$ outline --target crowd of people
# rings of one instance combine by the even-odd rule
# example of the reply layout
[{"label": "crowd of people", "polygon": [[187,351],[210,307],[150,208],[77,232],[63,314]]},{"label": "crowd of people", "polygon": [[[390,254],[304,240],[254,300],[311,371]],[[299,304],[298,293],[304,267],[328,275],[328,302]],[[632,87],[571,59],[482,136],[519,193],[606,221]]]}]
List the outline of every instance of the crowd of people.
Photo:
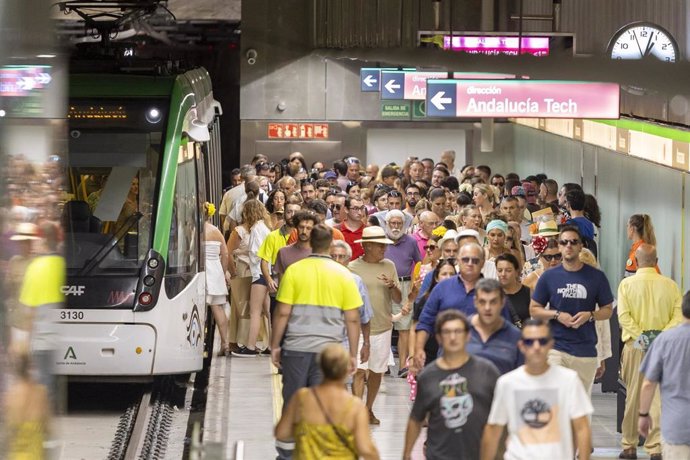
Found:
[{"label": "crowd of people", "polygon": [[[428,425],[425,446],[426,458],[514,458],[587,459],[591,451],[591,386],[605,371],[605,360],[612,356],[609,318],[614,314],[614,293],[605,274],[598,267],[600,215],[596,200],[575,183],[560,184],[542,174],[526,176],[493,174],[489,165],[456,167],[454,151],[444,151],[438,161],[410,157],[402,164],[366,165],[353,156],[336,161],[329,167],[319,160],[309,166],[298,151],[277,165],[261,154],[232,173],[234,187],[225,192],[219,211],[227,250],[226,277],[230,288],[231,312],[227,329],[221,325],[221,354],[245,358],[269,356],[282,373],[284,413],[275,433],[280,457],[317,458],[334,449],[343,453],[343,458],[379,458],[363,424],[380,425],[373,408],[384,374],[409,380],[414,402],[407,428],[403,458],[408,458],[423,427]],[[690,366],[673,360],[672,355],[690,357],[688,343],[651,354],[657,339],[673,328],[677,344],[690,328],[690,295],[683,299],[674,281],[658,273],[654,232],[649,215],[631,215],[627,231],[632,247],[617,298],[624,343],[621,375],[628,389],[620,458],[636,458],[638,431],[646,435],[645,447],[653,460],[662,459],[662,445],[667,458],[690,458],[690,430],[663,424],[676,422],[678,397],[687,410],[687,383],[669,383],[663,367],[670,365],[675,376]],[[350,372],[353,398],[341,390]],[[349,371],[341,371],[348,356]],[[343,343],[338,352],[329,345]]]}]

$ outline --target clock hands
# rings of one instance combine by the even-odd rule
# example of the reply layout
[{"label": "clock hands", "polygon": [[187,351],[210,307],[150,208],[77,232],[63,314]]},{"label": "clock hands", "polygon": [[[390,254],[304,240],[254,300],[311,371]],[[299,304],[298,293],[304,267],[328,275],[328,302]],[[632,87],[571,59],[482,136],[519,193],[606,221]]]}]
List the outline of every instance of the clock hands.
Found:
[{"label": "clock hands", "polygon": [[656,42],[652,42],[652,40],[654,36],[654,32],[650,32],[650,37],[645,50],[643,57],[645,57],[649,55]]},{"label": "clock hands", "polygon": [[641,58],[645,56],[645,55],[642,51],[637,35],[634,29],[633,28],[632,32],[635,39],[636,44],[637,44],[640,55]]}]

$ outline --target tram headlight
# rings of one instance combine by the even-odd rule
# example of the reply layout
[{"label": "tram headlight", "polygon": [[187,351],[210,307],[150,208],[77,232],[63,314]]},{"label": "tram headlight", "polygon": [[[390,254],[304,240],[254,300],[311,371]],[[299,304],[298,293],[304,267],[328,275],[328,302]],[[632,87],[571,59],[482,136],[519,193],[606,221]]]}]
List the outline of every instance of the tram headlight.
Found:
[{"label": "tram headlight", "polygon": [[140,294],[139,299],[139,303],[144,306],[150,305],[152,303],[153,299],[152,293],[144,292]]},{"label": "tram headlight", "polygon": [[146,119],[149,123],[154,124],[158,123],[161,119],[162,117],[162,113],[158,108],[154,107],[152,107],[146,111],[146,116],[145,114]]}]

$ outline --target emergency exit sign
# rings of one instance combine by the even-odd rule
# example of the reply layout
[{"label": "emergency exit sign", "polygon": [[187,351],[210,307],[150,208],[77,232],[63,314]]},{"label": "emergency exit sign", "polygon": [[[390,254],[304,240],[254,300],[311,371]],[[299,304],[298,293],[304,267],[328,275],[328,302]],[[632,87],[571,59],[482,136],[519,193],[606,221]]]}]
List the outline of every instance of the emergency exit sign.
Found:
[{"label": "emergency exit sign", "polygon": [[411,117],[411,106],[410,101],[401,100],[397,101],[381,101],[381,118],[388,120],[409,120]]}]

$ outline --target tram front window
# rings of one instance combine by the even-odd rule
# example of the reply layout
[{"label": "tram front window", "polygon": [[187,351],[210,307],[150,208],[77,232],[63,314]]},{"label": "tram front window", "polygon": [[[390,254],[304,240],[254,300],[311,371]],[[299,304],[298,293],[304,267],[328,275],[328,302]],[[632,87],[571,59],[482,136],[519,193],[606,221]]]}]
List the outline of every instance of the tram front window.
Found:
[{"label": "tram front window", "polygon": [[151,244],[152,211],[162,139],[162,132],[127,132],[108,130],[71,129],[68,165],[68,194],[63,211],[63,221],[65,229],[67,266],[72,275],[137,274]]}]

